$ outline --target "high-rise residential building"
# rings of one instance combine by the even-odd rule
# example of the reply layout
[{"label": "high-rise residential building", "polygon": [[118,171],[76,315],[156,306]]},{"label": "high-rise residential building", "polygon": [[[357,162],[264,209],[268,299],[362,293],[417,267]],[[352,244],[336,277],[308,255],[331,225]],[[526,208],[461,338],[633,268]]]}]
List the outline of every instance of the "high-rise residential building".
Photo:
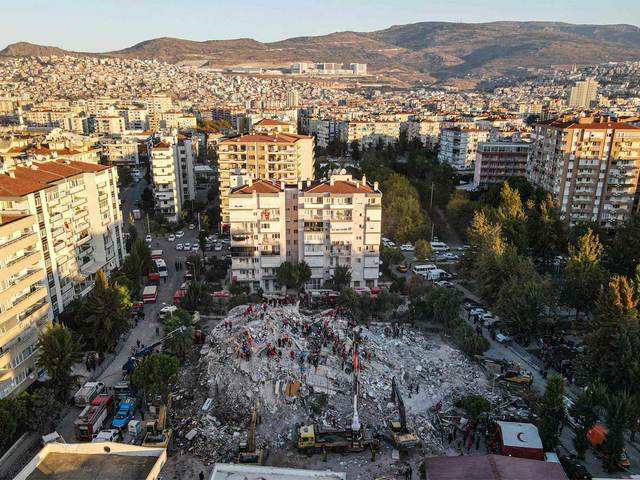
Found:
[{"label": "high-rise residential building", "polygon": [[396,121],[370,121],[350,120],[342,123],[341,128],[341,139],[350,145],[355,141],[359,142],[362,148],[366,148],[377,145],[381,140],[384,144],[396,142],[399,138],[400,134],[400,122]]},{"label": "high-rise residential building", "polygon": [[43,258],[37,231],[37,221],[35,215],[11,214],[0,214],[0,264],[3,274],[0,283],[0,398],[23,391],[35,380],[38,334],[47,322],[52,319],[46,284],[46,277]]},{"label": "high-rise residential building", "polygon": [[150,153],[151,171],[156,209],[160,213],[164,215],[168,220],[173,222],[177,221],[185,202],[195,199],[195,179],[194,168],[196,155],[195,151],[197,140],[181,134],[163,135],[149,147]]},{"label": "high-rise residential building", "polygon": [[459,170],[463,170],[471,168],[476,158],[477,146],[479,142],[487,142],[490,132],[473,128],[466,128],[454,127],[442,129],[440,137],[440,146],[438,154],[438,158],[440,162],[449,164],[453,167]]},{"label": "high-rise residential building", "polygon": [[108,273],[121,265],[125,254],[116,167],[69,161],[51,161],[42,163],[35,163],[28,167],[18,167],[4,175],[0,175],[0,214],[19,215],[31,215],[36,219],[38,236],[43,257],[49,294],[54,315],[60,314],[73,299],[87,294],[93,286],[95,273],[100,269]]},{"label": "high-rise residential building", "polygon": [[590,77],[583,81],[578,81],[575,86],[570,89],[570,92],[568,106],[574,108],[589,108],[597,98],[597,92],[599,85],[595,78]]},{"label": "high-rise residential building", "polygon": [[510,140],[488,140],[490,141],[478,143],[474,172],[474,184],[481,189],[495,184],[499,184],[513,177],[526,177],[527,160],[530,144],[525,142]]},{"label": "high-rise residential building", "polygon": [[407,140],[410,141],[418,140],[424,147],[433,148],[438,145],[440,134],[440,124],[441,122],[433,120],[410,120],[403,125],[406,130],[407,136]]},{"label": "high-rise residential building", "polygon": [[222,223],[228,226],[229,222],[228,200],[229,190],[234,186],[231,181],[232,176],[240,174],[246,177],[256,179],[275,180],[285,184],[295,184],[302,180],[312,180],[314,176],[314,142],[313,137],[289,134],[277,134],[271,135],[253,134],[233,138],[219,142],[218,146],[220,191]]},{"label": "high-rise residential building", "polygon": [[537,124],[533,133],[527,168],[527,176],[532,183],[551,193],[560,206],[562,217],[572,224],[584,221],[597,222],[606,227],[613,227],[628,219],[635,207],[634,201],[638,194],[638,177],[640,170],[640,127],[627,123],[611,121],[607,118],[574,118],[567,117]]},{"label": "high-rise residential building", "polygon": [[255,133],[270,135],[274,135],[282,133],[293,134],[297,134],[297,128],[295,124],[290,122],[284,122],[279,120],[266,118],[259,121],[253,125],[253,129]]},{"label": "high-rise residential building", "polygon": [[376,185],[366,184],[366,179],[354,180],[349,174],[332,174],[327,182],[301,182],[297,185],[287,185],[274,181],[249,179],[246,184],[236,188],[229,194],[229,206],[232,260],[232,281],[246,284],[254,290],[258,288],[268,292],[276,291],[280,288],[276,280],[277,267],[284,261],[304,261],[310,266],[312,274],[307,286],[313,289],[321,288],[333,275],[337,266],[347,266],[351,274],[351,287],[377,287],[379,271],[379,249],[381,230],[381,193]]},{"label": "high-rise residential building", "polygon": [[286,101],[286,107],[289,108],[296,108],[300,106],[300,101],[299,94],[297,90],[291,90],[287,92]]}]

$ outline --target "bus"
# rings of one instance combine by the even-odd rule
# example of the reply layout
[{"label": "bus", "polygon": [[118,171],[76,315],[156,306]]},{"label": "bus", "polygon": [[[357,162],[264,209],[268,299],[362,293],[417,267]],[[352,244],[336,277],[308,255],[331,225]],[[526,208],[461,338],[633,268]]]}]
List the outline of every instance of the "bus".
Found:
[{"label": "bus", "polygon": [[429,243],[434,252],[444,252],[449,250],[449,248],[446,244],[442,242],[433,241]]},{"label": "bus", "polygon": [[421,264],[417,265],[412,266],[412,272],[417,275],[420,275],[426,277],[430,271],[435,270],[437,269],[436,265],[432,264]]}]

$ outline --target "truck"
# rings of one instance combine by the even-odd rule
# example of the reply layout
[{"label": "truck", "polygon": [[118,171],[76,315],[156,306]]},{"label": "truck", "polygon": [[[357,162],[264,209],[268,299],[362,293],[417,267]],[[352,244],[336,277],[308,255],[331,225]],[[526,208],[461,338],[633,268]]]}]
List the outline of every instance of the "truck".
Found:
[{"label": "truck", "polygon": [[134,398],[128,398],[122,401],[121,401],[118,407],[118,410],[111,423],[112,428],[117,429],[121,431],[127,427],[129,421],[133,419],[136,404]]},{"label": "truck", "polygon": [[142,359],[151,354],[155,349],[157,347],[161,345],[167,340],[174,337],[175,335],[184,333],[186,331],[186,327],[182,326],[170,332],[164,337],[150,345],[144,347],[136,351],[127,361],[122,367],[123,377],[129,376],[135,369]]},{"label": "truck", "polygon": [[74,422],[74,427],[76,439],[80,441],[90,441],[97,435],[104,425],[107,418],[113,409],[113,397],[106,395],[102,395],[95,398],[91,405],[86,406]]},{"label": "truck", "polygon": [[100,382],[87,382],[78,390],[74,396],[74,404],[79,407],[84,407],[90,404],[96,396],[100,394],[105,388],[104,383]]},{"label": "truck", "polygon": [[116,383],[113,388],[113,394],[116,400],[123,401],[132,396],[132,391],[130,382],[126,380],[123,380]]},{"label": "truck", "polygon": [[162,259],[163,257],[163,250],[161,249],[154,249],[152,250],[151,251],[151,258],[155,260],[156,259]]},{"label": "truck", "polygon": [[145,303],[155,303],[157,300],[158,287],[155,285],[148,285],[144,288],[142,296],[144,304]]},{"label": "truck", "polygon": [[[607,427],[600,423],[596,423],[587,433],[587,439],[596,452],[603,453],[609,431]],[[623,470],[630,468],[630,461],[625,448],[619,453],[618,463],[618,467]]]},{"label": "truck", "polygon": [[366,449],[377,449],[377,441],[369,430],[362,428],[358,431],[354,431],[350,428],[342,429],[325,429],[316,424],[302,425],[297,428],[297,446],[299,451],[305,453],[310,453],[327,451],[340,452],[360,452]]},{"label": "truck", "polygon": [[102,430],[92,439],[92,443],[107,442],[114,442],[118,441],[121,437],[120,430],[116,429],[108,429],[106,430]]},{"label": "truck", "polygon": [[174,305],[167,305],[162,308],[161,309],[159,313],[159,317],[162,321],[163,320],[168,317],[171,317],[178,309],[178,307]]}]

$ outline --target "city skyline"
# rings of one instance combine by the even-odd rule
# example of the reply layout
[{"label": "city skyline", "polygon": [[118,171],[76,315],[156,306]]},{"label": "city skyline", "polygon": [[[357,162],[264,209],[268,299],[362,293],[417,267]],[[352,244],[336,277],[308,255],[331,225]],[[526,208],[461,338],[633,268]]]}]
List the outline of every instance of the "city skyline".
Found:
[{"label": "city skyline", "polygon": [[[640,18],[640,5],[630,0],[619,1],[615,10],[610,9],[607,4],[590,0],[579,2],[572,0],[559,5],[549,0],[538,2],[524,2],[527,8],[505,0],[491,1],[492,8],[487,8],[486,2],[465,0],[454,5],[440,0],[419,1],[405,0],[391,4],[379,1],[365,2],[360,0],[317,2],[310,2],[302,12],[293,9],[293,2],[284,1],[276,8],[267,8],[263,1],[241,0],[237,2],[191,2],[191,9],[179,8],[166,0],[142,1],[133,5],[117,0],[106,1],[98,5],[82,5],[66,0],[52,4],[36,0],[29,0],[3,9],[5,27],[0,34],[0,47],[23,41],[71,50],[93,52],[106,52],[125,48],[146,40],[162,37],[173,37],[198,41],[249,38],[264,42],[271,42],[298,36],[315,36],[341,31],[353,31],[364,32],[387,28],[393,25],[430,21],[477,23],[497,21],[553,21],[592,24],[630,24],[629,19]],[[113,36],[115,24],[119,33]],[[287,13],[295,11],[295,16]]]}]

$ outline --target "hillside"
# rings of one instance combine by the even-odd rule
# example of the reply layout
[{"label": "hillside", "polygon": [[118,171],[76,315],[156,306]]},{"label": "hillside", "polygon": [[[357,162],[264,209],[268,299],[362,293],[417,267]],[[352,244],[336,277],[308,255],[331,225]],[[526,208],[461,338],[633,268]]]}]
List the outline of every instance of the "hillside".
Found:
[{"label": "hillside", "polygon": [[438,22],[422,22],[413,24],[395,26],[374,32],[341,32],[320,36],[292,38],[270,43],[262,43],[251,39],[196,41],[163,37],[142,42],[122,50],[98,54],[92,53],[68,52],[55,47],[41,46],[22,42],[10,45],[0,52],[4,56],[92,55],[150,59],[154,58],[169,62],[198,59],[208,60],[210,65],[221,66],[250,64],[281,65],[294,61],[357,62],[368,63],[370,71],[381,74],[443,79],[488,73],[500,73],[515,67],[533,67],[554,64],[583,64],[640,59],[640,28],[630,25],[578,25],[555,22],[497,22],[477,24]]}]

